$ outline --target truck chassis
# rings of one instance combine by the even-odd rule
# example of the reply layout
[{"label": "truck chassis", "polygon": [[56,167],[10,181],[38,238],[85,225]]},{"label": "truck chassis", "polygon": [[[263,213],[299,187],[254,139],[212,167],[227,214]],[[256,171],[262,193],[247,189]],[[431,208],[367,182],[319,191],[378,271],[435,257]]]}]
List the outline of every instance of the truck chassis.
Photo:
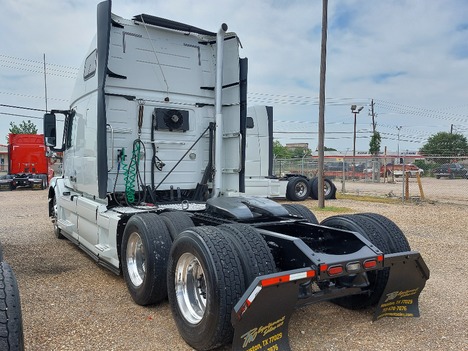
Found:
[{"label": "truck chassis", "polygon": [[[137,304],[148,305],[158,303],[167,298],[180,333],[186,342],[197,350],[209,350],[232,342],[232,350],[251,350],[266,346],[289,351],[288,322],[295,308],[328,300],[349,309],[375,308],[374,318],[419,316],[418,298],[429,276],[429,271],[420,254],[411,250],[401,230],[390,220],[377,214],[341,215],[330,217],[319,224],[314,214],[303,205],[295,204],[281,205],[269,199],[252,197],[211,198],[205,203],[161,203],[156,206],[114,207],[102,207],[97,213],[97,222],[116,229],[117,236],[113,245],[98,245],[99,254],[90,250],[68,231],[68,223],[57,218],[57,196],[60,203],[83,200],[79,194],[59,190],[62,179],[54,179],[49,192],[49,210],[57,237],[70,239],[100,264],[118,274],[123,274],[130,294]],[[109,260],[113,249],[117,250],[118,262]]]}]

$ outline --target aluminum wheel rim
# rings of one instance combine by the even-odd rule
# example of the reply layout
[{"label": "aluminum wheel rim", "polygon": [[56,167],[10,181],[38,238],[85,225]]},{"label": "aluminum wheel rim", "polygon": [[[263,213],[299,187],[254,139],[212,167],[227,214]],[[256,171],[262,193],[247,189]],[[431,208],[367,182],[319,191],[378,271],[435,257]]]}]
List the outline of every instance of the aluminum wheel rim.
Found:
[{"label": "aluminum wheel rim", "polygon": [[54,221],[53,223],[54,231],[57,235],[59,233],[58,220],[58,207],[56,197],[54,197],[53,200],[53,216]]},{"label": "aluminum wheel rim", "polygon": [[143,282],[145,278],[146,272],[146,254],[145,249],[142,242],[141,236],[136,232],[132,232],[129,237],[127,245],[126,257],[126,261],[128,274],[132,284],[136,287],[139,287]]},{"label": "aluminum wheel rim", "polygon": [[181,313],[185,320],[192,324],[196,324],[200,322],[206,310],[206,295],[207,289],[205,276],[203,268],[197,257],[190,253],[184,253],[177,262],[175,273],[175,291],[178,305]]},{"label": "aluminum wheel rim", "polygon": [[297,184],[295,188],[297,196],[304,196],[306,192],[307,186],[303,183],[301,182]]},{"label": "aluminum wheel rim", "polygon": [[324,195],[326,196],[330,194],[331,192],[331,186],[327,183],[329,182],[324,182]]}]

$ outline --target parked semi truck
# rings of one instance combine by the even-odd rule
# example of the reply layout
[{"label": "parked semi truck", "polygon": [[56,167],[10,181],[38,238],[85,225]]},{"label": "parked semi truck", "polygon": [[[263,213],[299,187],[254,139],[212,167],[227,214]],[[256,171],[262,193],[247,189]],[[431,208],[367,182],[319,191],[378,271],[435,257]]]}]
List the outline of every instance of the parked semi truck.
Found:
[{"label": "parked semi truck", "polygon": [[14,190],[18,187],[26,187],[36,189],[45,189],[48,185],[48,174],[49,170],[48,163],[48,159],[46,156],[46,147],[44,144],[44,136],[41,134],[9,134],[8,139],[8,175],[3,175],[0,179],[0,189],[5,190]]},{"label": "parked semi truck", "polygon": [[[270,199],[245,195],[247,59],[239,57],[239,38],[224,24],[215,32],[145,14],[126,19],[111,14],[111,1],[103,1],[97,6],[97,33],[85,57],[68,109],[51,111],[44,116],[45,144],[54,151],[63,153],[63,175],[52,179],[48,192],[49,210],[56,237],[70,239],[98,262],[117,274],[123,274],[130,296],[139,305],[156,304],[168,298],[176,325],[183,339],[196,350],[209,350],[229,343],[234,350],[289,350],[288,323],[295,307],[328,300],[352,309],[374,306],[376,319],[387,316],[419,316],[418,298],[430,273],[419,253],[411,250],[401,230],[387,218],[376,214],[342,215],[329,218],[320,224],[312,212],[300,204],[281,205]],[[57,114],[64,115],[63,137],[58,133]]]},{"label": "parked semi truck", "polygon": [[[249,195],[261,196],[271,198],[285,198],[291,201],[303,201],[309,198],[318,199],[318,177],[309,178],[300,173],[287,173],[277,176],[274,173],[273,134],[273,108],[270,106],[253,106],[248,108],[247,123],[247,127],[246,131],[247,137],[245,169],[245,193]],[[336,199],[336,187],[330,179],[324,178],[324,198],[328,200],[331,199]]]}]

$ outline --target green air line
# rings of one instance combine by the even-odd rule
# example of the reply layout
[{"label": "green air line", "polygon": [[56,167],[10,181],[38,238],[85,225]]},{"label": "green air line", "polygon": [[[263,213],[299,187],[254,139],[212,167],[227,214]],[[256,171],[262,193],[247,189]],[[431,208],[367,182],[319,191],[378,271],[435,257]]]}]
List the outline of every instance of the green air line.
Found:
[{"label": "green air line", "polygon": [[130,204],[133,204],[135,200],[135,182],[137,174],[137,166],[140,160],[140,142],[134,142],[133,147],[132,155],[129,166],[126,170],[124,165],[123,165],[125,172],[125,190],[127,202]]}]

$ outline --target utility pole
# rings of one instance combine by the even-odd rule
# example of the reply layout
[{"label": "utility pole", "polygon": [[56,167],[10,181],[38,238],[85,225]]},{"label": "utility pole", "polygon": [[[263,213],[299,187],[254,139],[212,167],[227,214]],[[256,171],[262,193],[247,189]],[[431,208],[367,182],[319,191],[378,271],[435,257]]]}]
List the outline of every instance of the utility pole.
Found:
[{"label": "utility pole", "polygon": [[398,130],[398,134],[397,151],[398,161],[399,165],[401,163],[400,160],[400,131],[402,128],[402,126],[398,126],[396,127]]},{"label": "utility pole", "polygon": [[364,108],[363,106],[357,107],[357,105],[351,105],[351,110],[354,115],[354,124],[353,143],[353,161],[352,172],[353,182],[355,179],[355,161],[356,143],[356,130],[357,118],[357,114]]},{"label": "utility pole", "polygon": [[44,52],[43,56],[43,60],[44,74],[44,81],[45,99],[45,107],[46,113],[48,112],[48,108],[47,85],[47,81],[46,64],[46,56]]},{"label": "utility pole", "polygon": [[375,115],[374,110],[374,102],[372,98],[371,103],[371,111],[372,121],[373,133],[377,132],[376,131]]},{"label": "utility pole", "polygon": [[328,0],[323,0],[322,27],[321,50],[320,80],[319,105],[318,141],[318,167],[319,171],[318,176],[318,208],[325,208],[324,199],[324,175],[323,171],[324,165],[324,139],[325,125],[324,121],[325,101],[325,91],[326,69],[327,26],[327,18]]}]

